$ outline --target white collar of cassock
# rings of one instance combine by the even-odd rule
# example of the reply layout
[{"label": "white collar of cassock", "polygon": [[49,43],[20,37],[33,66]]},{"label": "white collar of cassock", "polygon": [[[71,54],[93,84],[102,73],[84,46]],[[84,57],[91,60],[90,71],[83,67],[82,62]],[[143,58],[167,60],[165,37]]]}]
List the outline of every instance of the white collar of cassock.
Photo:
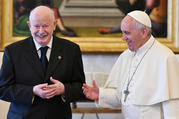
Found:
[{"label": "white collar of cassock", "polygon": [[154,41],[154,37],[151,35],[150,39],[142,46],[135,52],[134,51],[135,55],[137,55],[135,54],[140,55],[142,53],[146,52],[151,46],[152,45]]}]

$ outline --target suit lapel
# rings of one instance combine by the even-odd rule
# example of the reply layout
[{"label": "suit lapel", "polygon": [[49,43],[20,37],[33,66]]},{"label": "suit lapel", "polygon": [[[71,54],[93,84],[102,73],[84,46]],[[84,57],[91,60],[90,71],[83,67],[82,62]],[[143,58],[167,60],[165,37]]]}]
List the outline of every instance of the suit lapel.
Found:
[{"label": "suit lapel", "polygon": [[38,55],[37,52],[37,50],[36,49],[32,38],[29,38],[29,42],[28,40],[27,45],[25,45],[25,48],[24,53],[25,51],[24,59],[25,57],[28,63],[29,61],[30,66],[32,66],[32,68],[35,72],[35,73],[39,74],[41,77],[45,77],[44,76],[43,68]]},{"label": "suit lapel", "polygon": [[32,38],[29,38],[28,41],[24,47],[25,47],[24,54],[25,54],[24,57],[30,65],[34,71],[34,73],[36,73],[40,76],[43,81],[48,82],[50,76],[53,76],[53,73],[58,65],[58,64],[63,58],[63,54],[62,50],[63,48],[63,44],[58,41],[62,39],[56,39],[58,38],[54,37],[52,45],[52,48],[49,62],[47,71],[45,75],[44,74],[43,68],[40,60],[36,50],[35,45]]},{"label": "suit lapel", "polygon": [[48,78],[53,75],[53,73],[58,65],[58,63],[62,60],[63,56],[62,50],[63,46],[63,45],[56,41],[58,40],[62,40],[60,39],[56,39],[58,38],[54,37],[52,45],[52,48],[49,62],[47,71],[46,76],[46,78],[44,79],[49,80]]}]

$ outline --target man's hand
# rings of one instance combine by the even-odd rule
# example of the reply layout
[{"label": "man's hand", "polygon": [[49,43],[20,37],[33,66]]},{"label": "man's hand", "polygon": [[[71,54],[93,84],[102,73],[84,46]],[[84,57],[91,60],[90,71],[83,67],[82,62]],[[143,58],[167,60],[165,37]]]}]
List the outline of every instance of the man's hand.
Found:
[{"label": "man's hand", "polygon": [[65,89],[64,84],[59,81],[54,79],[51,77],[50,76],[50,81],[54,84],[48,85],[49,90],[50,89],[53,89],[54,91],[54,96],[59,95],[61,95],[65,93]]},{"label": "man's hand", "polygon": [[48,84],[46,83],[44,84],[40,84],[33,87],[33,93],[38,96],[44,99],[46,98],[50,98],[48,97],[52,94],[50,93],[53,93],[53,89],[47,89]]},{"label": "man's hand", "polygon": [[85,94],[88,99],[93,100],[98,100],[99,96],[99,89],[94,80],[93,81],[93,87],[86,85],[88,84],[83,84],[82,90],[83,88],[83,93]]},{"label": "man's hand", "polygon": [[54,79],[51,77],[50,76],[50,80],[53,84],[50,85],[46,84],[40,84],[33,87],[33,93],[38,96],[44,99],[48,99],[58,95],[60,95],[65,93],[65,88],[63,84],[59,81]]}]

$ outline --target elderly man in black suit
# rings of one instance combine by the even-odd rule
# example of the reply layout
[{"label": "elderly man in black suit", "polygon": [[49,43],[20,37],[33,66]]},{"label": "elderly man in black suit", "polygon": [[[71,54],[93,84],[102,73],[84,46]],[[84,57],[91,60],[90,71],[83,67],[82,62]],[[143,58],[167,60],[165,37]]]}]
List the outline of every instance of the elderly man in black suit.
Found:
[{"label": "elderly man in black suit", "polygon": [[85,83],[85,79],[80,49],[78,45],[70,41],[53,36],[53,31],[55,30],[57,22],[56,21],[52,10],[45,6],[39,6],[31,11],[28,23],[32,36],[21,41],[12,44],[6,47],[4,51],[3,62],[0,73],[0,99],[7,101],[11,103],[7,117],[9,119],[71,119],[72,117],[70,102],[79,100],[85,98],[85,97],[81,88],[83,83]]}]

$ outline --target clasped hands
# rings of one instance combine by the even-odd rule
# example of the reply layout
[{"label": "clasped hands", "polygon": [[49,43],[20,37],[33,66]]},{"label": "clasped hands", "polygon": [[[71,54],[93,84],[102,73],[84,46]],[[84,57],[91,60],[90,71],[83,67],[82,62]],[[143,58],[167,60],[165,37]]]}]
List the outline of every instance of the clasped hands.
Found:
[{"label": "clasped hands", "polygon": [[34,95],[36,95],[44,99],[49,99],[55,97],[53,96],[62,95],[65,93],[65,88],[63,84],[64,83],[59,82],[61,81],[56,80],[51,77],[50,76],[50,80],[53,84],[48,85],[47,83],[37,85],[33,87],[33,91]]}]

